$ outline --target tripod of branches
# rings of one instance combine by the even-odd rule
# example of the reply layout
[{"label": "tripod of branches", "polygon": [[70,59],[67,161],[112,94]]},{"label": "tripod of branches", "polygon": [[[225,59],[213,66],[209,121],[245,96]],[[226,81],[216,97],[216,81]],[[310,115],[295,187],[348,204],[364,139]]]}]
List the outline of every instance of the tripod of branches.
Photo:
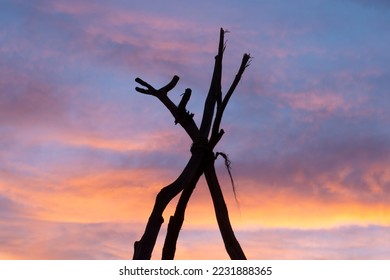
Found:
[{"label": "tripod of branches", "polygon": [[224,134],[224,130],[220,126],[225,109],[245,70],[249,66],[251,58],[249,54],[244,54],[238,71],[226,94],[223,97],[221,84],[222,76],[222,63],[225,46],[224,36],[226,32],[221,27],[219,38],[218,52],[215,58],[214,68],[210,86],[205,102],[203,114],[199,128],[193,119],[194,115],[187,110],[186,106],[191,96],[191,89],[186,89],[179,104],[175,105],[168,96],[168,92],[172,90],[179,81],[179,77],[175,75],[169,83],[159,89],[155,88],[140,78],[134,80],[143,87],[136,87],[136,92],[157,97],[161,102],[171,113],[175,120],[175,124],[180,124],[192,140],[191,157],[182,172],[175,181],[161,189],[156,198],[155,203],[143,234],[140,240],[135,242],[133,259],[150,259],[163,221],[163,212],[172,199],[181,193],[173,216],[170,217],[162,253],[162,259],[173,259],[175,254],[177,241],[183,222],[187,205],[200,177],[204,174],[212,199],[218,225],[227,252],[231,259],[242,260],[246,257],[233,231],[230,221],[227,208],[215,169],[215,159],[219,155],[214,153],[214,149]]}]

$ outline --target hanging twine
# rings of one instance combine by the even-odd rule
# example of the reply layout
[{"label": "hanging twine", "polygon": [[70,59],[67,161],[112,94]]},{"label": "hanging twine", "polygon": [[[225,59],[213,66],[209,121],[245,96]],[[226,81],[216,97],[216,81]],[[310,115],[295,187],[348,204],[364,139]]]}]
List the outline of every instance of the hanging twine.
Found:
[{"label": "hanging twine", "polygon": [[215,160],[220,155],[224,158],[225,164],[227,170],[231,181],[234,197],[237,204],[238,204],[238,200],[237,198],[235,185],[231,172],[231,162],[228,157],[226,153],[221,152],[217,152],[215,156]]}]

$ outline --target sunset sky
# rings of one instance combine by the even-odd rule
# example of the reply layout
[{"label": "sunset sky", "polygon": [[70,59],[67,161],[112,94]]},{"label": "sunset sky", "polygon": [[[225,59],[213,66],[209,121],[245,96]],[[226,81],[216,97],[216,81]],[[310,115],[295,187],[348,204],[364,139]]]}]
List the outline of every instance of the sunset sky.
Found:
[{"label": "sunset sky", "polygon": [[[228,174],[221,158],[215,162],[235,233],[249,259],[390,259],[390,2],[386,0],[210,1],[98,1],[1,0],[0,5],[0,259],[131,259],[133,252],[133,243],[141,237],[158,191],[177,178],[190,156],[191,140],[157,98],[135,92],[135,78],[140,77],[156,87],[164,86],[175,74],[182,78],[169,96],[177,103],[186,87],[194,91],[187,106],[199,126],[204,101],[209,85],[221,27],[228,30],[223,72],[223,92],[228,88],[239,66],[243,53],[250,53],[253,59],[225,112],[222,124],[225,134],[216,149],[230,155],[239,203],[235,201]],[[228,259],[216,222],[209,192],[202,177],[189,203],[176,254],[177,259]],[[166,228],[164,223],[153,256],[159,260]],[[174,210],[175,199],[164,213],[166,222]]]}]

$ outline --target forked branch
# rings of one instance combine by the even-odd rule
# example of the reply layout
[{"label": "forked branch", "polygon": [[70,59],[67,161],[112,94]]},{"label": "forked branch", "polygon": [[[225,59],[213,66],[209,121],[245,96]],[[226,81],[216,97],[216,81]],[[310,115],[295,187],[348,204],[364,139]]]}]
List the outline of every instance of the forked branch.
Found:
[{"label": "forked branch", "polygon": [[220,126],[224,111],[225,110],[228,103],[238,84],[245,70],[250,64],[250,60],[251,58],[249,54],[244,54],[241,63],[240,67],[228,91],[220,104],[218,104],[217,109],[216,115],[214,121],[212,130],[212,134],[210,138],[210,144],[213,149],[220,139],[223,133],[224,133],[223,130],[220,130]]},{"label": "forked branch", "polygon": [[155,96],[159,98],[163,95],[167,95],[167,93],[175,87],[178,82],[180,78],[176,75],[175,75],[169,83],[165,86],[157,90],[152,86],[148,83],[144,81],[140,78],[136,78],[135,81],[146,88],[146,89],[138,87],[134,88],[137,89],[135,90],[141,93]]},{"label": "forked branch", "polygon": [[[186,111],[179,110],[178,106],[175,105],[168,96],[168,92],[172,90],[175,87],[179,80],[179,77],[175,75],[170,82],[166,85],[157,90],[152,86],[140,78],[137,78],[134,80],[145,88],[135,87],[136,91],[140,93],[154,96],[158,98],[172,114],[175,120],[175,123],[179,123],[185,130],[192,140],[195,141],[197,135],[199,130],[193,119],[193,115]],[[188,99],[191,97],[187,95]],[[187,99],[186,103],[189,101]]]}]

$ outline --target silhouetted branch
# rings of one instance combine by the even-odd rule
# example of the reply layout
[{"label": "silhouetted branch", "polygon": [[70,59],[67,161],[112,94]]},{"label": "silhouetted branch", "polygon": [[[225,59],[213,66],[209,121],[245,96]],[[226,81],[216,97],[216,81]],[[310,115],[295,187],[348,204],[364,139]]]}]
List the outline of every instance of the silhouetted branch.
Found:
[{"label": "silhouetted branch", "polygon": [[214,120],[212,132],[212,135],[210,139],[210,144],[213,148],[217,144],[220,139],[219,134],[219,132],[220,126],[224,111],[230,99],[240,80],[245,70],[249,65],[250,61],[250,57],[251,58],[249,54],[244,54],[242,60],[240,67],[237,74],[236,75],[234,80],[223,100],[220,106],[217,107],[217,111],[216,116]]},{"label": "silhouetted branch", "polygon": [[189,200],[194,190],[199,179],[203,172],[203,168],[199,168],[197,174],[193,178],[189,185],[184,188],[182,192],[179,200],[177,204],[174,216],[171,216],[168,224],[166,236],[164,243],[162,254],[162,260],[173,260],[176,250],[176,246],[179,233],[183,224],[185,213],[186,208]]},{"label": "silhouetted branch", "polygon": [[149,84],[140,78],[136,78],[135,81],[146,88],[135,87],[136,91],[145,94],[154,96],[158,98],[165,106],[169,110],[173,116],[176,124],[178,123],[182,126],[193,141],[195,141],[199,130],[193,119],[193,115],[186,112],[182,113],[178,108],[171,100],[168,96],[168,92],[174,88],[179,81],[179,77],[175,75],[169,83],[163,87],[157,90]]},{"label": "silhouetted branch", "polygon": [[166,86],[162,87],[159,91],[163,92],[161,93],[166,93],[166,94],[175,87],[179,80],[179,77],[175,75],[172,79]]},{"label": "silhouetted branch", "polygon": [[227,251],[231,259],[238,260],[245,260],[246,257],[241,247],[234,234],[229,218],[228,212],[218,180],[215,170],[214,163],[209,163],[205,168],[204,172],[205,176],[212,198],[214,206],[215,213],[220,231]]},{"label": "silhouetted branch", "polygon": [[136,87],[135,90],[141,93],[150,95],[157,96],[158,93],[156,89],[151,86],[151,85],[139,78],[136,78],[135,81],[143,86],[147,88],[147,89]]},{"label": "silhouetted branch", "polygon": [[[189,113],[186,109],[186,106],[191,96],[191,89],[187,88],[184,93],[183,92],[182,98],[178,106],[178,114],[179,118],[183,118],[184,117],[189,118],[187,117],[193,118],[194,114],[193,113]],[[175,120],[175,124],[179,123],[180,121],[181,120],[177,119]]]},{"label": "silhouetted branch", "polygon": [[226,95],[224,98],[222,105],[222,109],[223,111],[226,107],[229,101],[229,100],[237,86],[245,70],[250,64],[250,58],[251,58],[249,54],[244,54],[242,60],[239,70],[235,77],[235,78]]},{"label": "silhouetted branch", "polygon": [[162,215],[169,202],[187,186],[193,182],[202,167],[201,164],[203,160],[203,153],[196,153],[198,154],[193,154],[186,166],[178,178],[172,183],[161,190],[158,194],[151,214],[149,218],[142,238],[134,243],[134,251],[133,260],[146,260],[151,258],[151,255],[156,242],[159,231],[164,220]]},{"label": "silhouetted branch", "polygon": [[187,104],[191,96],[192,91],[190,90],[192,89],[187,88],[184,93],[183,92],[182,98],[178,106],[179,110],[185,110]]},{"label": "silhouetted branch", "polygon": [[214,114],[215,106],[217,99],[221,100],[221,90],[222,68],[222,63],[224,48],[224,31],[221,27],[220,32],[220,37],[219,42],[218,53],[215,58],[215,62],[214,69],[209,91],[206,99],[204,109],[203,116],[200,128],[200,135],[207,138],[209,134]]},{"label": "silhouetted branch", "polygon": [[135,80],[136,82],[145,87],[146,87],[146,89],[138,87],[134,88],[137,89],[135,90],[141,93],[155,96],[159,98],[163,95],[167,95],[167,93],[175,87],[178,82],[180,78],[179,77],[175,75],[169,83],[163,87],[158,90],[157,90],[148,83],[143,80],[142,79],[137,77]]}]

